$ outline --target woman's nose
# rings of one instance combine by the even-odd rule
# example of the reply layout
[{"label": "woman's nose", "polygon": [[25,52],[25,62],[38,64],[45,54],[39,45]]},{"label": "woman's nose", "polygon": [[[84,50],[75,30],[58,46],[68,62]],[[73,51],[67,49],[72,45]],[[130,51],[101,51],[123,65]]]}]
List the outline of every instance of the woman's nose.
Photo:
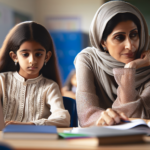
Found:
[{"label": "woman's nose", "polygon": [[125,49],[132,50],[132,42],[130,38],[127,38],[125,42]]}]

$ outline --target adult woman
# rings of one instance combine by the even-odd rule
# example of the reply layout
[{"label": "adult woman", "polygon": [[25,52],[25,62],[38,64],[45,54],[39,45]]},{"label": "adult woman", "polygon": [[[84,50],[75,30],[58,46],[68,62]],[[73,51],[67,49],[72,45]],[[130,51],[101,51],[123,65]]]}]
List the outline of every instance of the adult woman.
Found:
[{"label": "adult woman", "polygon": [[92,47],[87,48],[82,51],[78,55],[75,60],[76,71],[77,77],[77,95],[76,95],[78,115],[79,117],[79,122],[81,126],[102,125],[112,125],[118,123],[120,123],[121,119],[128,119],[128,117],[150,118],[150,96],[150,63],[148,57],[148,52],[141,54],[148,49],[148,31],[146,23],[142,15],[137,8],[128,3],[120,1],[112,1],[106,3],[99,8],[94,17],[90,29],[90,39]]}]

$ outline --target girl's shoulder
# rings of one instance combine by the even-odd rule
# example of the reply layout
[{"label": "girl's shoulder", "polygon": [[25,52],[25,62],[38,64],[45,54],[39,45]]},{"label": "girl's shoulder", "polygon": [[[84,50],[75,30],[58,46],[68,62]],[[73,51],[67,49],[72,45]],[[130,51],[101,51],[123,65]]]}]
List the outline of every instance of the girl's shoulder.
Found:
[{"label": "girl's shoulder", "polygon": [[3,76],[4,77],[9,75],[13,75],[14,72],[4,72],[0,73],[1,78]]},{"label": "girl's shoulder", "polygon": [[[42,78],[46,81],[44,81],[45,85],[44,83],[44,89],[47,91],[51,91],[49,92],[56,91],[60,91],[58,84],[54,81],[45,77]],[[43,87],[42,84],[41,86]]]},{"label": "girl's shoulder", "polygon": [[47,85],[53,85],[58,86],[58,84],[54,81],[51,79],[49,79],[43,76],[43,78],[45,81]]}]

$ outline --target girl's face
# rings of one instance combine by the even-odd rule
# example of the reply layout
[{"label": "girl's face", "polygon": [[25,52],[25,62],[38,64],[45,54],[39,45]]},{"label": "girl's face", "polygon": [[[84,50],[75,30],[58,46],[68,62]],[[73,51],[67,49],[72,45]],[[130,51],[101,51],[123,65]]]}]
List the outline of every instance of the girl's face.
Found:
[{"label": "girl's face", "polygon": [[43,46],[38,43],[34,41],[27,41],[22,44],[17,52],[17,56],[15,57],[14,55],[15,60],[13,60],[18,62],[20,67],[19,74],[25,78],[28,79],[35,78],[39,76],[39,73],[43,66],[46,61],[47,63],[51,56],[51,52],[49,51],[46,55],[46,50]]},{"label": "girl's face", "polygon": [[139,47],[139,36],[137,26],[133,23],[135,22],[128,20],[130,21],[121,22],[115,27],[110,35],[108,35],[107,40],[101,43],[104,48],[105,46],[111,56],[117,60],[126,64],[134,60],[136,56],[136,53]]}]

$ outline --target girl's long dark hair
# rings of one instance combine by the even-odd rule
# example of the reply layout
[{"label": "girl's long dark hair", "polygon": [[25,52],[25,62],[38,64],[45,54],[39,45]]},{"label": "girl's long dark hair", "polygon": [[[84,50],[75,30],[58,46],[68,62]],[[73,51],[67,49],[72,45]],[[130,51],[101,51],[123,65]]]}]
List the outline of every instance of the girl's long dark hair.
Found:
[{"label": "girl's long dark hair", "polygon": [[61,82],[60,78],[57,64],[57,60],[53,43],[52,39],[48,31],[41,25],[35,22],[29,21],[31,22],[25,22],[18,24],[13,28],[10,31],[6,37],[0,50],[0,73],[4,72],[13,71],[17,71],[19,70],[19,66],[16,67],[14,62],[9,55],[9,51],[13,51],[15,54],[23,42],[31,40],[35,41],[42,45],[46,50],[46,52],[51,51],[52,53],[52,55],[50,59],[47,63],[46,66],[45,64],[41,70],[41,74],[42,72],[43,76],[56,82],[59,86],[61,89]]}]

